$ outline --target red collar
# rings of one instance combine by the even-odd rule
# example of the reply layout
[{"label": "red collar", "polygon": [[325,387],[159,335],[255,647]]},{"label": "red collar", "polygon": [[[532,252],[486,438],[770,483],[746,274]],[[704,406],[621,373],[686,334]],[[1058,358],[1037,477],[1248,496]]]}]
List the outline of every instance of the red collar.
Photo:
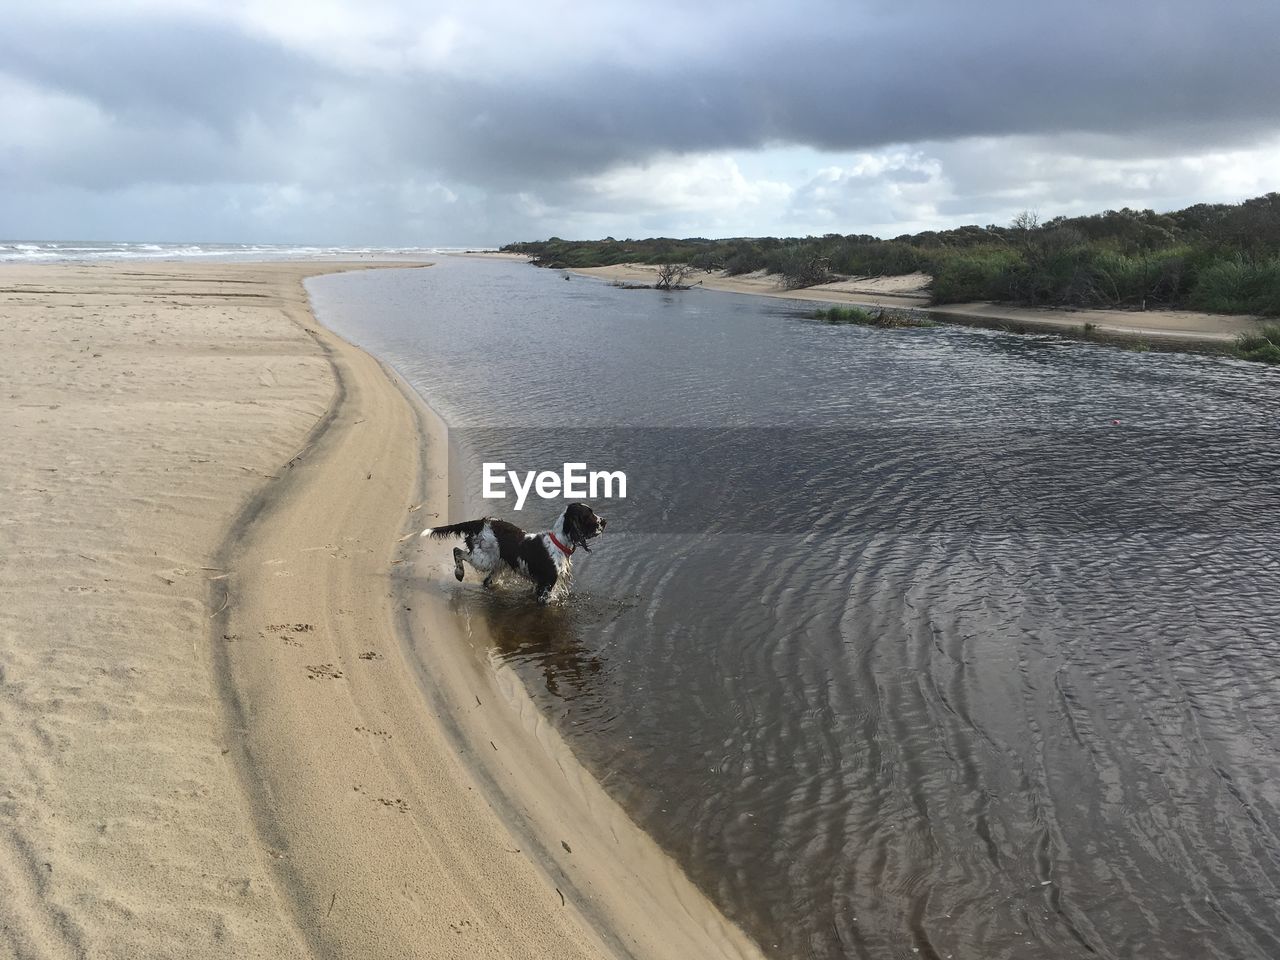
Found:
[{"label": "red collar", "polygon": [[559,548],[566,556],[572,556],[576,549],[576,547],[567,547],[557,538],[553,532],[549,531],[547,534],[555,546]]}]

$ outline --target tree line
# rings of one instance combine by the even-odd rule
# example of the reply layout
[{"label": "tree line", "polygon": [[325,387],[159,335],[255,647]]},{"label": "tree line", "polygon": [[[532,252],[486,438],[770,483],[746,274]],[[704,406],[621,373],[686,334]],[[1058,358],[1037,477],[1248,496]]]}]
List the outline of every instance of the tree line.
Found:
[{"label": "tree line", "polygon": [[1034,213],[1024,213],[1008,225],[967,226],[882,239],[874,236],[831,234],[798,238],[662,238],[579,241],[559,239],[508,244],[503,251],[528,255],[537,265],[568,268],[634,263],[687,265],[691,270],[738,275],[760,271],[778,275],[780,284],[794,290],[838,279],[928,273],[931,302],[938,304],[982,300],[1033,305],[1141,309],[1159,307],[1280,316],[1280,192],[1230,204],[1199,204],[1168,213],[1123,208],[1085,216],[1056,218],[1042,222]]}]

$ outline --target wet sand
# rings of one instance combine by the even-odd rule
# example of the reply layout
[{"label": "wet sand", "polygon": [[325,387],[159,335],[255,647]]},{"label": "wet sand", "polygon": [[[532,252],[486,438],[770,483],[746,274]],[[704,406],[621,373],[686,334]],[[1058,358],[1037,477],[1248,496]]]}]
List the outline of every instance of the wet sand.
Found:
[{"label": "wet sand", "polygon": [[[401,542],[445,495],[430,458],[444,446],[431,418],[376,361],[320,328],[309,313],[302,278],[368,263],[229,264],[150,263],[4,267],[0,279],[6,324],[0,332],[1,418],[11,454],[0,467],[0,492],[9,508],[0,529],[0,766],[11,772],[0,791],[0,953],[57,957],[396,956],[435,957],[751,956],[755,948],[712,909],[656,847],[614,809],[553,736],[540,734],[551,759],[517,739],[540,726],[509,677],[488,677],[463,654],[457,621],[431,600],[433,576],[411,572],[416,556]],[[415,638],[432,658],[410,657],[401,632],[406,589],[420,590],[431,634]],[[478,726],[460,713],[460,697],[487,682],[497,691]],[[469,747],[482,734],[513,756],[508,766]]]}]

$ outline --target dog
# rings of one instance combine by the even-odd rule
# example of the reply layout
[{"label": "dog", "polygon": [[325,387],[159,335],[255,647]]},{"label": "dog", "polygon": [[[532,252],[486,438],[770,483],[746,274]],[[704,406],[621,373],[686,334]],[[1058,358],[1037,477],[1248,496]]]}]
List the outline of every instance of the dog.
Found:
[{"label": "dog", "polygon": [[590,553],[588,541],[602,535],[607,522],[584,503],[571,503],[548,530],[533,535],[507,521],[487,517],[446,526],[425,528],[419,536],[426,538],[464,537],[466,549],[454,547],[455,576],[458,581],[464,580],[464,562],[485,575],[483,586],[492,588],[496,576],[508,568],[533,582],[536,600],[540,604],[548,604],[558,584],[567,584],[572,568],[572,557],[578,548]]}]

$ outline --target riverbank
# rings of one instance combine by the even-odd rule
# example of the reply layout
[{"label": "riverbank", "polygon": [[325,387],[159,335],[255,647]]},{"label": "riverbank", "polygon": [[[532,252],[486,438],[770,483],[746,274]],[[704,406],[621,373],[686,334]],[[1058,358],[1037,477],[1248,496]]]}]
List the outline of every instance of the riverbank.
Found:
[{"label": "riverbank", "polygon": [[[1,333],[5,432],[15,453],[0,469],[9,518],[0,528],[6,606],[0,617],[0,763],[14,774],[0,795],[0,939],[18,955],[79,956],[449,957],[754,956],[754,948],[719,916],[656,846],[617,811],[533,715],[508,676],[476,668],[477,634],[429,596],[444,581],[415,573],[416,543],[396,543],[441,509],[444,444],[440,424],[377,361],[321,328],[310,314],[303,278],[371,264],[298,263],[65,265],[0,269],[8,326]],[[431,620],[416,635],[421,657],[410,656],[401,633],[410,604]],[[481,727],[462,715],[457,677],[486,704]],[[499,762],[469,747],[482,734],[512,756]],[[550,759],[518,740],[530,730],[553,751]],[[423,602],[392,603],[411,588]]]},{"label": "riverbank", "polygon": [[[1220,351],[1230,348],[1241,334],[1258,331],[1261,323],[1253,317],[1174,310],[1131,311],[1027,308],[991,303],[972,303],[929,306],[925,274],[848,280],[793,290],[782,289],[776,276],[759,272],[738,277],[715,273],[696,274],[688,281],[715,290],[785,299],[920,310],[938,321],[1020,332],[1050,333],[1163,348]],[[654,283],[658,268],[644,263],[576,269],[573,273],[620,283]]]}]

